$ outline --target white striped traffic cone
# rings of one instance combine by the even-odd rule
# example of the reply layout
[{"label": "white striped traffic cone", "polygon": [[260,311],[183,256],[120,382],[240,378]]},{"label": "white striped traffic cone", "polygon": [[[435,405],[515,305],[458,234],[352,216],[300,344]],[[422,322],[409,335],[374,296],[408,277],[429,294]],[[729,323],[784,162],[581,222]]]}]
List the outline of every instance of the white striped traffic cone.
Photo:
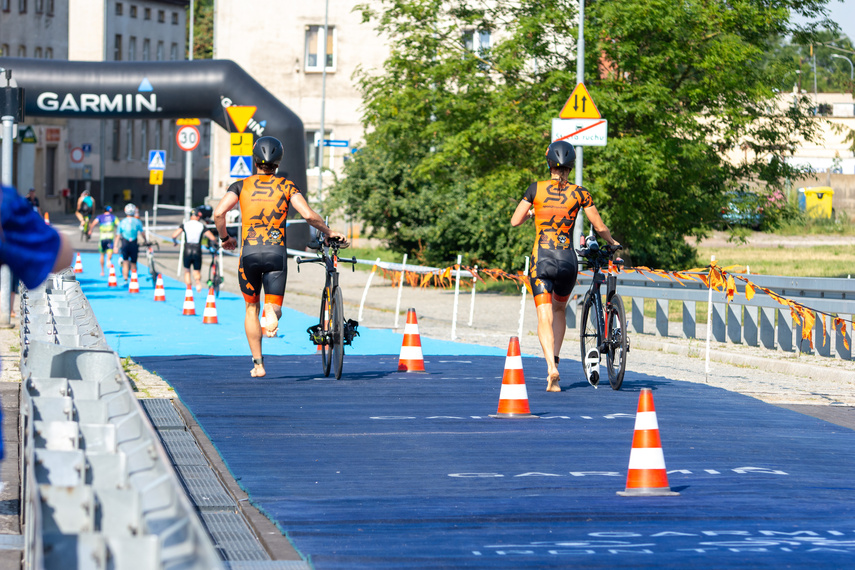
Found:
[{"label": "white striped traffic cone", "polygon": [[494,418],[534,418],[538,417],[530,412],[522,364],[521,354],[518,337],[514,336],[510,338],[508,350],[506,357],[497,413],[490,416]]},{"label": "white striped traffic cone", "polygon": [[625,491],[616,493],[622,496],[676,496],[680,493],[671,491],[669,486],[652,393],[651,388],[642,388],[637,409],[632,447],[630,457],[627,481]]},{"label": "white striped traffic cone", "polygon": [[415,308],[410,308],[407,313],[407,317],[402,346],[399,359],[398,371],[413,372],[425,372],[424,361],[418,329],[416,313]]},{"label": "white striped traffic cone", "polygon": [[82,273],[83,271],[82,261],[80,253],[78,252],[76,257],[76,261],[73,269],[74,273]]},{"label": "white striped traffic cone", "polygon": [[185,293],[185,298],[183,306],[183,310],[182,314],[184,315],[195,316],[195,306],[193,296],[192,287],[188,286]]},{"label": "white striped traffic cone", "polygon": [[131,278],[129,284],[128,292],[133,294],[136,293],[140,293],[140,289],[139,286],[137,273],[134,270],[131,274]]},{"label": "white striped traffic cone", "polygon": [[163,281],[162,274],[158,274],[157,276],[154,295],[154,301],[165,301],[165,290]]},{"label": "white striped traffic cone", "polygon": [[117,287],[118,285],[114,265],[113,267],[112,262],[109,267],[108,283],[108,287]]},{"label": "white striped traffic cone", "polygon": [[213,287],[210,286],[206,301],[206,305],[203,314],[203,324],[218,324],[216,305],[215,307],[215,297]]}]

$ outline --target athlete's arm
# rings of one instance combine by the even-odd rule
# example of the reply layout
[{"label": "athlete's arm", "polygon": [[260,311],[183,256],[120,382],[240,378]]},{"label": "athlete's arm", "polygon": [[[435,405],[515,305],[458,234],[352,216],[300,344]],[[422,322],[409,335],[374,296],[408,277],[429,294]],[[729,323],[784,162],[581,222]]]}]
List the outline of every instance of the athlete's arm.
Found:
[{"label": "athlete's arm", "polygon": [[180,236],[183,230],[183,226],[184,225],[180,226],[175,230],[171,236],[172,239],[175,240]]},{"label": "athlete's arm", "polygon": [[227,250],[234,250],[237,245],[236,239],[233,241],[227,231],[225,216],[231,210],[239,203],[239,195],[233,192],[227,191],[216,207],[213,215],[216,229],[219,236],[227,236],[222,242],[223,248]]},{"label": "athlete's arm", "polygon": [[512,217],[510,222],[513,227],[519,226],[534,215],[531,207],[531,203],[523,198],[518,205]]},{"label": "athlete's arm", "polygon": [[301,193],[297,192],[291,198],[290,202],[306,221],[308,223],[323,233],[328,237],[342,242],[344,247],[349,246],[346,236],[329,228],[324,222],[322,218],[310,207]]},{"label": "athlete's arm", "polygon": [[595,206],[592,205],[583,209],[596,232],[611,245],[620,245],[611,235],[609,230],[602,220]]}]

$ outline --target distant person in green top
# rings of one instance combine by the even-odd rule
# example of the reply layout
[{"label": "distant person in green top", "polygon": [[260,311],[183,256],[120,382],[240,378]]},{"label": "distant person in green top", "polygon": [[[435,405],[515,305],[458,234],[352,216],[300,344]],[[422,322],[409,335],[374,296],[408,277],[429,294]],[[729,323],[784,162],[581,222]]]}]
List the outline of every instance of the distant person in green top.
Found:
[{"label": "distant person in green top", "polygon": [[112,259],[117,222],[116,218],[112,213],[112,207],[105,205],[104,213],[95,218],[92,222],[88,233],[90,236],[97,226],[99,229],[99,244],[101,271],[101,276],[105,275],[105,255],[107,264],[112,266]]}]

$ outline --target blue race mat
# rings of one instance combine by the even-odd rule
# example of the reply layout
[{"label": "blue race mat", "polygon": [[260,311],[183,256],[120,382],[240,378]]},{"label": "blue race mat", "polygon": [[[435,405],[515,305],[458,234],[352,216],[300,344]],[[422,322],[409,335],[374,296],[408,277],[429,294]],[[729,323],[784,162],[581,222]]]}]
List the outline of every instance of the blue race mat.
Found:
[{"label": "blue race mat", "polygon": [[[426,358],[427,374],[397,374],[397,357],[346,357],[341,381],[321,377],[319,355],[266,357],[267,378],[249,379],[250,358],[195,356],[142,358],[141,363],[170,382],[219,451],[238,482],[317,568],[707,568],[848,568],[855,553],[855,508],[852,501],[855,466],[855,435],[853,431],[716,388],[628,372],[622,392],[587,387],[578,361],[562,361],[563,393],[546,393],[541,359],[524,358],[530,406],[539,419],[498,420],[487,417],[497,409],[504,358],[483,356]],[[639,388],[652,387],[671,487],[681,492],[680,497],[628,498],[615,495],[624,489]]]}]

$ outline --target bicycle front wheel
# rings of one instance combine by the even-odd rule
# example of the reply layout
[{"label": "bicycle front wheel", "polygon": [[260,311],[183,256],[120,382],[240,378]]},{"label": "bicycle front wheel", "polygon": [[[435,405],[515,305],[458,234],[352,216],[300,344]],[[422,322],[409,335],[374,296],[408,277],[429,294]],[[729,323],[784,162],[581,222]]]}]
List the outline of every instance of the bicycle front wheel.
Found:
[{"label": "bicycle front wheel", "polygon": [[329,342],[330,338],[331,309],[329,299],[329,289],[325,287],[322,296],[322,300],[319,319],[324,339],[324,343],[319,345],[321,350],[322,358],[323,372],[325,377],[329,377],[332,360],[332,346]]},{"label": "bicycle front wheel", "polygon": [[585,297],[580,324],[580,340],[581,356],[583,368],[586,378],[592,386],[597,386],[599,379],[599,374],[597,370],[590,374],[586,364],[592,351],[598,351],[602,343],[602,337],[599,326],[594,299],[588,292]]},{"label": "bicycle front wheel", "polygon": [[620,390],[625,373],[627,349],[627,328],[625,310],[622,299],[619,294],[614,294],[607,315],[608,329],[607,333],[606,352],[607,368],[611,387],[615,390]]},{"label": "bicycle front wheel", "polygon": [[336,379],[340,379],[342,371],[344,351],[343,340],[344,335],[343,330],[344,323],[342,294],[340,288],[336,287],[333,296],[333,300],[331,313],[332,327],[332,361],[334,374]]},{"label": "bicycle front wheel", "polygon": [[158,273],[153,254],[149,251],[148,256],[148,261],[152,283],[153,287],[156,287],[156,282],[158,275]]},{"label": "bicycle front wheel", "polygon": [[213,288],[215,296],[218,298],[220,289],[220,285],[222,280],[219,275],[219,268],[216,261],[211,264],[209,268],[209,275],[208,282],[209,286]]}]

